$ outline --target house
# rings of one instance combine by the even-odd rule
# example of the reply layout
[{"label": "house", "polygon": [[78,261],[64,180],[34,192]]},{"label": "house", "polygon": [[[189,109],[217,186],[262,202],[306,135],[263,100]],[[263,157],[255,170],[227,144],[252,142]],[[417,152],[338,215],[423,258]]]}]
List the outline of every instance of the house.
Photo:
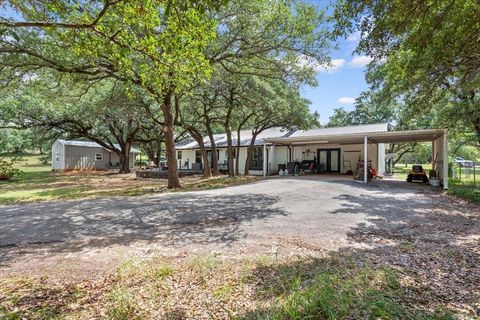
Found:
[{"label": "house", "polygon": [[[381,176],[385,171],[385,153],[391,143],[416,142],[432,142],[432,159],[436,159],[437,176],[443,183],[444,188],[448,188],[448,179],[442,179],[448,175],[447,140],[447,129],[432,129],[401,131],[389,131],[387,123],[376,124],[289,131],[282,128],[273,128],[265,131],[257,137],[253,154],[249,166],[249,174],[256,175],[263,175],[276,174],[281,169],[288,168],[287,165],[294,163],[315,163],[315,173],[334,173],[343,174],[349,171],[355,171],[360,160],[367,159],[361,164],[366,165],[370,160],[373,167]],[[191,168],[194,162],[198,166],[203,163],[198,143],[194,141],[187,141],[176,145],[179,167]],[[245,162],[247,150],[251,137],[251,130],[242,130],[240,137],[239,170],[240,174],[245,173]],[[221,166],[226,164],[227,158],[226,134],[216,134],[214,137],[218,151],[216,156]],[[210,141],[206,135],[204,141],[210,160],[212,156]],[[237,145],[236,134],[233,134],[233,146]]]},{"label": "house", "polygon": [[[278,138],[288,136],[292,131],[279,127],[275,127],[266,130],[259,134],[255,141],[255,148],[250,161],[249,174],[254,175],[263,175],[263,149],[264,139],[269,138]],[[195,164],[200,164],[203,169],[203,162],[202,157],[198,143],[194,140],[189,140],[176,144],[178,168],[195,168]],[[217,152],[217,159],[221,170],[227,168],[227,139],[226,134],[222,133],[213,135]],[[240,175],[245,173],[245,165],[247,154],[247,150],[252,138],[252,130],[241,130],[240,135],[240,139],[239,168]],[[210,165],[212,165],[212,158],[211,141],[207,135],[203,139],[207,152]],[[232,132],[232,142],[233,146],[237,147],[237,132]],[[237,158],[236,153],[233,158]]]},{"label": "house", "polygon": [[[52,170],[57,170],[61,171],[68,170],[106,170],[112,168],[118,167],[120,160],[117,154],[109,150],[94,142],[86,141],[76,141],[59,139],[55,141],[52,147]],[[141,152],[135,148],[131,148],[129,163],[131,169],[133,168],[134,164],[135,155]],[[115,147],[120,148],[116,144]]]}]

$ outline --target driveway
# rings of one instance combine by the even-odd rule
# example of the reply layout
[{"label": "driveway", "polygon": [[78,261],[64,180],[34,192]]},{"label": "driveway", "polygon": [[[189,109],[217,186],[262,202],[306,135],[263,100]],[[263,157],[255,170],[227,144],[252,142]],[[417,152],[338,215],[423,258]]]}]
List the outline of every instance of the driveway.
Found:
[{"label": "driveway", "polygon": [[375,245],[368,236],[375,230],[384,230],[397,236],[384,237],[383,242],[399,241],[398,237],[450,243],[473,234],[479,235],[479,220],[467,218],[479,208],[456,203],[429,187],[397,181],[380,181],[365,185],[353,182],[351,178],[306,176],[302,177],[274,177],[254,183],[220,189],[196,192],[179,192],[147,196],[88,200],[60,201],[4,206],[0,206],[0,273],[15,270],[30,272],[32,267],[61,266],[68,274],[72,269],[97,270],[130,256],[153,252],[180,256],[193,252],[214,252],[234,256],[241,254],[276,252],[287,254],[299,252],[315,253],[348,248],[367,248]]}]

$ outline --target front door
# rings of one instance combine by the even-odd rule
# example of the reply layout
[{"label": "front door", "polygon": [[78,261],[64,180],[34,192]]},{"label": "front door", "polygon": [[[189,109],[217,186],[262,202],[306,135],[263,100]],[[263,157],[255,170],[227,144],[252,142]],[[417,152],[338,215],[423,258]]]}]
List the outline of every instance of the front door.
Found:
[{"label": "front door", "polygon": [[317,149],[317,169],[318,173],[340,173],[340,149]]}]

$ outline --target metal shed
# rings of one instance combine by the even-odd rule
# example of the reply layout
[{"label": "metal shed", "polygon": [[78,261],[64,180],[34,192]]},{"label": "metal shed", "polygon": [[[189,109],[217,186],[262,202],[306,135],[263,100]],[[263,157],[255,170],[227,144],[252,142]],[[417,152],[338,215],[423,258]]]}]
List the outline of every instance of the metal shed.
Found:
[{"label": "metal shed", "polygon": [[[60,139],[55,141],[52,147],[52,170],[64,171],[67,170],[106,170],[117,167],[120,161],[119,156],[115,153],[94,142],[88,141],[82,141],[64,140]],[[130,168],[133,168],[134,164],[135,155],[141,152],[137,149],[131,147],[130,156]],[[116,144],[115,147],[120,148]]]}]

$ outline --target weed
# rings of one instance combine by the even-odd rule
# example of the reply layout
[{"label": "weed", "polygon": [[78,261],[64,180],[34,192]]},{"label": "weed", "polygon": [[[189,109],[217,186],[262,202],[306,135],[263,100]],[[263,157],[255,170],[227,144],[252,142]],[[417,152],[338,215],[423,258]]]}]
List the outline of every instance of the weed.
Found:
[{"label": "weed", "polygon": [[114,320],[122,320],[137,319],[141,319],[137,312],[131,291],[129,289],[122,287],[118,287],[112,291],[110,295],[110,302],[108,308],[108,318]]}]

